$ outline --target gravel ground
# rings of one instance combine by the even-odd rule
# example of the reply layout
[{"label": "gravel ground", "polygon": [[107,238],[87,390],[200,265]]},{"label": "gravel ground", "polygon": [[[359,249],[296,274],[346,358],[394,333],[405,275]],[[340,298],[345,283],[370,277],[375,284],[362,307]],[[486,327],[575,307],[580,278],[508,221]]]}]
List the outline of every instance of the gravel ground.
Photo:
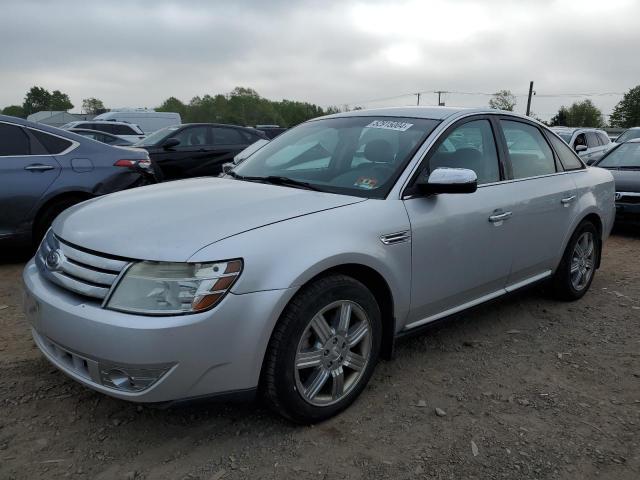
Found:
[{"label": "gravel ground", "polygon": [[602,265],[587,296],[574,304],[552,301],[539,286],[459,316],[401,344],[393,361],[380,363],[369,386],[351,408],[334,419],[312,427],[294,426],[276,417],[258,404],[198,404],[170,410],[159,410],[118,401],[81,387],[50,366],[33,345],[21,308],[20,263],[6,259],[0,266],[0,479],[72,478],[134,479],[345,478],[355,479],[376,478],[480,478],[609,478],[638,480],[640,473],[640,235],[639,230],[614,233],[606,245]]}]

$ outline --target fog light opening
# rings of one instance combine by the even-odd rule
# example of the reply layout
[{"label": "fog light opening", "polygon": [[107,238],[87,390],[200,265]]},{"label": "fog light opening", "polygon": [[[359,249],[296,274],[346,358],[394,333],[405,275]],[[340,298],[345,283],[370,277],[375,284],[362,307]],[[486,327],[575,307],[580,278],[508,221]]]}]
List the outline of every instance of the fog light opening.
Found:
[{"label": "fog light opening", "polygon": [[134,380],[128,373],[123,370],[119,369],[112,369],[107,372],[107,377],[116,388],[125,390],[136,389],[136,384]]}]

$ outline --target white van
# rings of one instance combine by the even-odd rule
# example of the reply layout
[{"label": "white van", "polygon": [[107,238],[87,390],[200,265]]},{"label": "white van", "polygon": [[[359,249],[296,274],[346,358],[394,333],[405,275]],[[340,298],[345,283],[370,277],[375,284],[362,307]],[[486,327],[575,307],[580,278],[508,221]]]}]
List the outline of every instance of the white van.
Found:
[{"label": "white van", "polygon": [[181,124],[181,118],[179,113],[171,112],[157,112],[153,110],[129,110],[127,111],[110,111],[96,116],[94,120],[104,120],[124,122],[135,124],[139,126],[146,135],[166,127]]}]

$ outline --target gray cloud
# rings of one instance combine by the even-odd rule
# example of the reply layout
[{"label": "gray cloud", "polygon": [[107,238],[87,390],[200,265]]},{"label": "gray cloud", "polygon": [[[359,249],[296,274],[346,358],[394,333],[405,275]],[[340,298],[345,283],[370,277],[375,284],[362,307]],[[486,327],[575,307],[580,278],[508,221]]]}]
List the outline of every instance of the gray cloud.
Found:
[{"label": "gray cloud", "polygon": [[[522,1],[494,0],[312,1],[171,1],[93,2],[69,0],[5,0],[0,31],[0,105],[20,103],[30,85],[66,91],[78,108],[87,96],[101,97],[108,106],[155,106],[171,94],[186,101],[198,94],[227,92],[237,85],[250,86],[269,99],[292,98],[326,105],[362,103],[367,106],[415,103],[415,96],[408,95],[385,101],[374,100],[420,91],[490,92],[506,88],[523,95],[530,80],[536,80],[533,110],[545,119],[553,115],[561,104],[569,104],[579,97],[545,97],[549,94],[623,92],[640,83],[640,66],[633,52],[640,39],[636,24],[640,14],[640,2],[633,0],[526,0]],[[487,96],[451,93],[444,96],[449,105],[486,105]],[[620,97],[601,94],[591,99],[608,114]],[[423,102],[434,104],[436,95],[425,92]],[[518,110],[523,110],[527,99],[518,96]]]}]

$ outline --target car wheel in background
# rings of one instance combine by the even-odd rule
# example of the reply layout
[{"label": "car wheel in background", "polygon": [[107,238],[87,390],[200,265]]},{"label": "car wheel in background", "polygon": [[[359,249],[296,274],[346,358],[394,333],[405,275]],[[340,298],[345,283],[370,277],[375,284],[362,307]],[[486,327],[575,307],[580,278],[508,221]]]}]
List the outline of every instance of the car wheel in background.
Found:
[{"label": "car wheel in background", "polygon": [[601,241],[596,227],[589,221],[584,221],[578,227],[573,234],[567,246],[560,264],[552,280],[552,289],[556,297],[563,300],[576,300],[582,297],[590,287],[601,255]]},{"label": "car wheel in background", "polygon": [[371,292],[361,283],[346,275],[332,275],[320,279],[305,287],[293,298],[283,313],[271,337],[264,364],[261,385],[262,392],[268,405],[283,416],[299,423],[312,423],[324,420],[340,412],[353,402],[368,383],[378,359],[381,341],[381,316],[379,307]]},{"label": "car wheel in background", "polygon": [[37,216],[33,226],[32,235],[33,244],[36,249],[42,239],[56,217],[65,210],[70,207],[85,200],[85,198],[74,196],[70,196],[55,201],[45,206],[41,212]]}]

